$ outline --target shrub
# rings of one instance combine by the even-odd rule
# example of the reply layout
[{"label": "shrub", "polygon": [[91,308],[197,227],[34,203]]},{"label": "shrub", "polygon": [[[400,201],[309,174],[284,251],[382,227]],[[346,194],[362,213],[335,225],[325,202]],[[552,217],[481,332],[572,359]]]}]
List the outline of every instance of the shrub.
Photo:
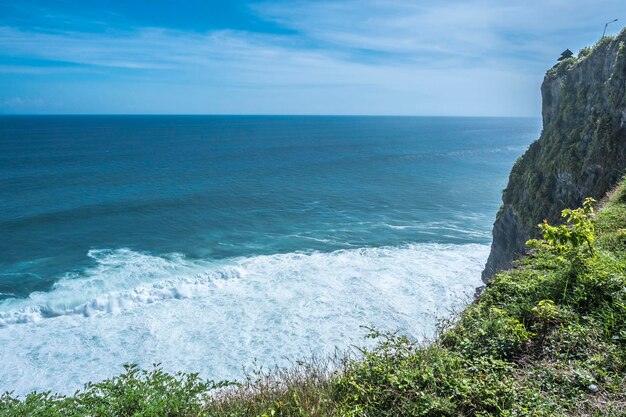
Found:
[{"label": "shrub", "polygon": [[592,49],[591,47],[584,47],[579,51],[578,55],[578,59],[583,58],[587,56],[591,53]]},{"label": "shrub", "polygon": [[586,198],[582,207],[575,209],[566,209],[562,211],[562,217],[566,219],[566,224],[555,226],[550,225],[546,220],[537,226],[541,229],[543,236],[543,240],[538,240],[534,239],[527,241],[527,245],[535,248],[547,250],[555,254],[565,256],[572,259],[581,254],[588,255],[594,253],[593,244],[595,238],[594,233],[594,226],[591,220],[594,213],[593,205],[596,201],[592,198]]},{"label": "shrub", "polygon": [[459,322],[450,330],[442,335],[442,341],[444,345],[461,352],[468,357],[480,355],[489,356],[500,359],[511,358],[520,353],[525,345],[533,336],[518,319],[511,316],[506,310],[497,307],[480,305],[470,308],[464,312]]},{"label": "shrub", "polygon": [[362,360],[349,362],[342,375],[335,380],[336,399],[341,402],[340,416],[387,416],[391,417],[422,416],[498,415],[512,404],[513,393],[510,379],[511,365],[503,361],[489,357],[479,356],[468,358],[437,344],[421,347],[403,337],[390,333],[375,333],[371,335],[380,339],[378,344],[373,350],[364,350]]},{"label": "shrub", "polygon": [[137,417],[187,417],[205,415],[204,410],[213,390],[233,384],[229,382],[202,381],[197,374],[178,373],[174,375],[166,373],[157,365],[150,371],[139,369],[137,365],[124,365],[125,372],[118,376],[96,383],[88,383],[83,391],[79,391],[72,397],[59,396],[48,393],[30,393],[22,402],[6,393],[0,398],[0,416],[7,417],[27,416],[32,417],[71,417],[75,416],[106,417],[132,416]]}]

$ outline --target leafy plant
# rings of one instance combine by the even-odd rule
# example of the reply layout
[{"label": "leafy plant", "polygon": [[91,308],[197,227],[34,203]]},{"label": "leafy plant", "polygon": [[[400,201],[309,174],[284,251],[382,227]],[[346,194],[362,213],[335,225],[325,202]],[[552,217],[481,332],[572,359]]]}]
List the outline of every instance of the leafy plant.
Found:
[{"label": "leafy plant", "polygon": [[566,219],[566,224],[555,226],[549,224],[547,220],[537,226],[542,230],[543,240],[532,239],[525,242],[530,247],[547,250],[557,255],[563,255],[569,258],[575,257],[582,253],[585,254],[594,254],[593,243],[595,239],[594,230],[592,219],[594,212],[593,204],[597,201],[592,198],[586,198],[582,207],[575,209],[566,209],[562,211],[562,217]]},{"label": "leafy plant", "polygon": [[206,415],[205,408],[212,391],[230,386],[232,382],[224,382],[205,381],[199,378],[198,374],[177,373],[173,375],[164,372],[158,363],[151,371],[141,369],[135,364],[124,365],[125,372],[115,377],[96,383],[88,383],[82,391],[78,391],[72,398],[48,393],[30,393],[23,402],[7,393],[0,397],[0,417],[20,417],[24,416],[35,417],[71,417],[75,416],[108,417],[191,417]]},{"label": "leafy plant", "polygon": [[468,308],[462,315],[458,323],[450,330],[442,335],[442,341],[445,345],[470,357],[481,355],[488,356],[500,359],[511,358],[520,353],[523,349],[525,343],[531,340],[533,334],[526,329],[523,323],[516,318],[511,316],[504,308],[482,305]]}]

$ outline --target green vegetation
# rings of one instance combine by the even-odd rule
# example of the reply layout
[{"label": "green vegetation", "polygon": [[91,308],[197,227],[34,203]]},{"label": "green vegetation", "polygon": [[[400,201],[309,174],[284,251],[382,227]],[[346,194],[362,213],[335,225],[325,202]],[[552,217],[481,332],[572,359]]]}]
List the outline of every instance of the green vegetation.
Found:
[{"label": "green vegetation", "polygon": [[78,392],[72,397],[53,395],[49,392],[29,394],[22,402],[6,393],[0,399],[0,417],[65,417],[90,416],[115,417],[128,416],[145,417],[152,416],[168,417],[204,415],[204,404],[209,401],[208,394],[213,390],[228,386],[225,382],[216,383],[203,381],[195,374],[182,374],[171,375],[164,372],[156,365],[153,371],[140,370],[134,365],[127,365],[123,374],[105,381],[87,384],[82,392]]},{"label": "green vegetation", "polygon": [[582,208],[562,212],[567,224],[562,226],[539,225],[545,239],[532,241],[535,251],[519,262],[514,269],[496,276],[488,285],[483,294],[456,319],[442,323],[438,338],[421,345],[397,334],[372,331],[369,336],[378,340],[374,348],[361,350],[357,357],[294,364],[294,368],[272,371],[256,370],[242,383],[217,383],[201,381],[196,375],[167,375],[158,368],[148,373],[130,365],[123,375],[87,387],[69,398],[48,393],[32,394],[21,400],[6,394],[0,398],[0,416],[275,416],[622,416],[626,416],[626,183],[622,183],[594,217],[592,199],[586,200]]},{"label": "green vegetation", "polygon": [[567,71],[571,69],[583,60],[593,52],[599,49],[603,48],[623,35],[624,31],[616,36],[607,35],[597,41],[595,45],[581,48],[577,56],[567,56],[560,60],[558,64],[551,68],[547,73],[548,76],[553,76],[557,75],[561,76],[565,75]]},{"label": "green vegetation", "polygon": [[550,225],[547,220],[537,226],[541,229],[543,240],[534,239],[527,241],[527,245],[539,249],[545,249],[554,254],[565,256],[571,261],[583,262],[585,256],[593,254],[594,250],[592,245],[595,239],[594,232],[594,226],[591,218],[594,213],[593,204],[597,202],[592,198],[586,198],[582,207],[577,209],[566,209],[562,211],[562,217],[566,219],[566,224],[555,226]]}]

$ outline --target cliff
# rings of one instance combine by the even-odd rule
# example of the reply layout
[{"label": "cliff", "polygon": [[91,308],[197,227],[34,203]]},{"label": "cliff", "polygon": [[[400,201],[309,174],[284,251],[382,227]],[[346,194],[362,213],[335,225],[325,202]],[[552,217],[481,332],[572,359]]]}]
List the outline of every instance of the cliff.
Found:
[{"label": "cliff", "polygon": [[491,252],[482,275],[483,281],[488,282],[496,272],[509,268],[513,260],[524,253],[526,240],[538,234],[537,224],[546,219],[550,222],[559,222],[562,208],[579,206],[585,197],[600,198],[622,178],[626,165],[626,28],[618,36],[602,38],[594,47],[581,50],[578,57],[565,59],[546,73],[541,89],[542,99],[543,130],[540,137],[513,166],[507,187],[503,192],[503,203],[494,223]]}]

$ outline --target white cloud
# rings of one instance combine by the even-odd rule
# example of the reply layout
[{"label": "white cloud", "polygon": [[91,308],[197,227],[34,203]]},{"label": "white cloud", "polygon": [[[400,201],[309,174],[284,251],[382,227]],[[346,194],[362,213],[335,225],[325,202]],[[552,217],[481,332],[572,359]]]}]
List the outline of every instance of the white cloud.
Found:
[{"label": "white cloud", "polygon": [[457,58],[457,62],[465,62],[464,58],[478,59],[488,57],[492,62],[517,53],[534,53],[534,59],[539,60],[555,54],[553,48],[559,49],[557,44],[588,31],[599,36],[605,20],[623,14],[626,21],[626,4],[616,0],[598,0],[593,2],[577,0],[515,1],[407,1],[401,2],[389,0],[340,0],[330,1],[279,3],[272,2],[264,3],[256,7],[258,13],[314,39],[340,48],[358,48],[384,52],[396,52],[418,57],[423,54],[447,54]]},{"label": "white cloud", "polygon": [[[326,1],[277,3],[273,1],[254,6],[255,13],[294,31],[286,34],[277,35],[228,30],[200,33],[160,28],[141,27],[125,31],[113,30],[97,33],[47,31],[0,27],[0,55],[25,59],[21,64],[0,66],[0,73],[20,73],[40,77],[78,73],[92,75],[89,81],[68,80],[51,88],[57,96],[77,95],[76,106],[87,109],[90,97],[119,106],[128,94],[102,87],[124,86],[139,104],[144,97],[146,111],[160,104],[154,111],[173,112],[297,113],[398,114],[539,115],[539,84],[543,73],[565,47],[575,50],[595,40],[608,17],[626,16],[626,6],[614,0],[599,0],[595,2],[545,0],[500,2],[483,0],[450,2],[371,0]],[[61,62],[54,66],[26,65],[28,59]],[[176,101],[177,108],[168,110],[167,103]],[[607,17],[597,17],[597,10],[605,10]],[[220,100],[206,99],[219,95]]]}]

